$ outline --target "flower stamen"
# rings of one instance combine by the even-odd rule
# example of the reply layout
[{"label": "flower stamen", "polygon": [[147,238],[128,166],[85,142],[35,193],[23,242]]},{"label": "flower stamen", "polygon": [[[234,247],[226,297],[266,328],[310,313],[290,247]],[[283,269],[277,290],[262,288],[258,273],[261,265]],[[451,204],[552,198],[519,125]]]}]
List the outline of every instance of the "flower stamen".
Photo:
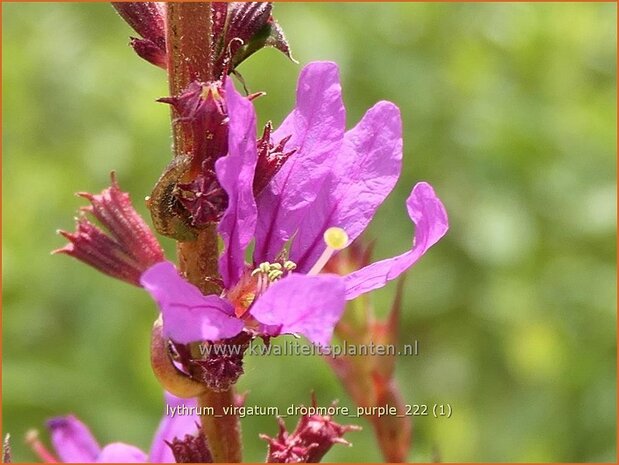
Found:
[{"label": "flower stamen", "polygon": [[280,262],[269,263],[271,262],[263,262],[251,272],[251,276],[257,276],[257,295],[259,295],[265,291],[272,283],[291,273],[296,267],[296,263],[289,260],[282,263]]},{"label": "flower stamen", "polygon": [[296,269],[297,265],[292,261],[288,260],[284,262],[283,266],[286,271],[291,272]]},{"label": "flower stamen", "polygon": [[257,268],[252,271],[251,276],[255,276],[257,274],[265,274],[269,272],[271,268],[271,264],[268,262],[262,262]]},{"label": "flower stamen", "polygon": [[307,274],[310,275],[316,275],[321,271],[335,252],[343,249],[348,245],[349,239],[348,235],[343,228],[335,227],[330,227],[325,231],[323,236],[326,246],[327,246],[325,250]]},{"label": "flower stamen", "polygon": [[283,271],[275,269],[274,269],[270,271],[269,272],[267,276],[268,276],[269,281],[273,282],[281,278],[283,274]]}]

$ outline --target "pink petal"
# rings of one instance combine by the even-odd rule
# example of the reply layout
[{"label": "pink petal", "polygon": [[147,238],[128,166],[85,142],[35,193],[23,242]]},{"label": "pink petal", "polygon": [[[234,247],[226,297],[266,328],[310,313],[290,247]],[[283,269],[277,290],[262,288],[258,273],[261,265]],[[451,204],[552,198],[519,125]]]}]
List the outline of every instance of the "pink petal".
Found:
[{"label": "pink petal", "polygon": [[276,144],[285,137],[292,136],[286,145],[286,150],[296,149],[295,153],[289,158],[271,182],[258,198],[258,223],[256,231],[256,248],[254,254],[254,262],[273,261],[287,241],[297,229],[301,220],[316,197],[319,189],[333,162],[333,158],[340,148],[343,140],[345,125],[345,110],[342,102],[338,66],[329,62],[315,62],[307,65],[302,71],[298,82],[296,107],[277,130],[273,133],[273,140]]},{"label": "pink petal", "polygon": [[137,447],[121,443],[112,443],[104,447],[97,459],[97,463],[147,463],[147,455]]},{"label": "pink petal", "polygon": [[186,343],[227,338],[237,335],[243,329],[243,321],[233,316],[234,310],[231,304],[225,300],[215,295],[204,296],[198,288],[183,279],[171,262],[164,261],[153,266],[142,274],[140,282],[158,304],[163,317],[163,330],[165,336],[179,343]]},{"label": "pink petal", "polygon": [[448,219],[444,206],[430,185],[424,182],[420,182],[413,189],[406,203],[409,215],[416,227],[412,250],[398,256],[377,262],[360,269],[344,277],[346,285],[346,299],[351,300],[362,294],[384,286],[387,282],[396,278],[413,265],[425,252],[445,235],[448,229]]},{"label": "pink petal", "polygon": [[[175,437],[182,438],[187,434],[195,434],[197,430],[197,425],[201,423],[198,415],[168,415],[168,410],[166,407],[164,415],[155,434],[149,456],[151,463],[176,463],[170,447],[164,441],[172,442]],[[165,392],[165,399],[166,405],[172,408],[183,405],[189,408],[198,406],[196,398],[182,399]]]},{"label": "pink petal", "polygon": [[253,191],[253,179],[257,160],[256,137],[256,117],[252,103],[237,92],[231,79],[226,79],[226,99],[229,117],[229,150],[228,155],[216,161],[216,171],[219,182],[228,195],[228,206],[218,227],[224,243],[224,251],[219,260],[219,266],[226,288],[230,288],[237,283],[243,271],[245,250],[252,238],[256,227],[257,211]]},{"label": "pink petal", "polygon": [[327,274],[312,276],[297,274],[293,274],[274,283],[263,295],[259,297],[251,308],[251,315],[264,325],[278,325],[281,333],[301,334],[314,343],[325,345],[329,344],[335,326],[343,313],[345,305],[345,290],[342,278],[336,275]]},{"label": "pink petal", "polygon": [[326,229],[333,226],[341,227],[346,231],[351,242],[363,232],[373,217],[377,209],[394,187],[400,174],[402,155],[402,127],[399,109],[392,103],[383,101],[378,103],[367,112],[357,126],[346,133],[343,146],[335,158],[331,175],[322,187],[319,195],[303,219],[293,242],[290,255],[291,260],[295,261],[299,272],[307,272],[325,249],[323,234]]},{"label": "pink petal", "polygon": [[77,463],[84,462],[91,463],[95,461],[100,452],[100,447],[96,440],[86,425],[72,415],[54,418],[47,422],[47,426],[50,431],[52,444],[62,462],[69,463]]}]

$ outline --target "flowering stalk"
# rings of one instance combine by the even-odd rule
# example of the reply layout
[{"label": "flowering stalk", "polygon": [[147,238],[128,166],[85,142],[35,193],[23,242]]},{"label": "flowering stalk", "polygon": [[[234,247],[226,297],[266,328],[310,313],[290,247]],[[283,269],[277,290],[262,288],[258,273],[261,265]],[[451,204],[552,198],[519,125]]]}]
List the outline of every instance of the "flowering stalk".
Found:
[{"label": "flowering stalk", "polygon": [[[210,2],[182,3],[167,3],[167,27],[168,73],[170,96],[180,95],[187,86],[195,80],[209,82],[215,79],[213,67],[212,46],[212,11]],[[216,223],[199,230],[196,240],[187,242],[178,241],[177,248],[180,270],[192,284],[196,285],[206,296],[216,291],[212,283],[219,279],[218,264],[218,241]],[[209,416],[202,416],[202,430],[208,439],[214,462],[240,462],[242,449],[239,418],[235,415],[221,415],[221,417]],[[191,127],[182,123],[176,109],[172,106],[172,127],[174,143],[174,157],[180,157],[188,154],[193,143]],[[213,407],[217,413],[221,413],[222,407],[234,404],[234,388],[221,392],[215,392],[208,389],[198,397],[200,405]]]},{"label": "flowering stalk", "polygon": [[[402,126],[398,107],[385,100],[374,105],[354,128],[345,131],[345,114],[337,65],[321,61],[305,66],[299,79],[296,107],[277,130],[269,122],[256,142],[256,115],[252,101],[258,94],[242,97],[227,74],[237,73],[235,66],[262,47],[271,46],[290,56],[289,48],[267,2],[155,3],[116,3],[116,10],[143,39],[133,39],[131,44],[138,55],[168,72],[170,96],[158,100],[172,107],[173,158],[147,200],[156,231],[177,241],[178,267],[165,259],[162,248],[115,181],[99,195],[81,194],[93,204],[84,209],[75,233],[60,232],[71,242],[57,252],[68,254],[111,276],[144,288],[155,299],[161,312],[151,332],[151,364],[156,377],[174,403],[187,402],[214,410],[214,415],[191,418],[190,424],[171,430],[170,422],[163,421],[149,458],[164,458],[181,462],[241,462],[240,418],[225,411],[240,402],[232,387],[243,372],[243,354],[253,340],[287,334],[302,335],[315,344],[328,345],[335,331],[340,339],[356,343],[395,343],[399,300],[388,323],[376,322],[365,295],[408,271],[449,229],[445,209],[429,183],[417,182],[406,201],[406,210],[416,230],[409,251],[369,264],[368,254],[355,254],[355,242],[399,178],[402,155]],[[291,434],[282,426],[278,435],[269,439],[269,462],[318,462],[335,443],[347,444],[342,435],[356,428],[336,424],[329,416],[306,415]],[[334,360],[332,366],[358,405],[402,404],[393,379],[394,360],[341,358]],[[79,458],[87,460],[148,458],[131,446],[112,444],[101,449],[85,426],[71,416],[51,422],[52,436],[72,439],[54,446],[61,460],[70,455],[74,441],[87,446]],[[382,450],[390,461],[405,460],[410,442],[410,421],[371,419]],[[247,247],[254,241],[253,257],[246,263]],[[345,302],[354,300],[344,318]],[[100,227],[88,220],[87,213],[98,221]],[[53,457],[41,448],[41,458]]]},{"label": "flowering stalk", "polygon": [[[377,442],[385,461],[393,463],[401,463],[406,462],[411,447],[412,427],[411,417],[405,415],[405,408],[399,388],[394,378],[395,356],[376,356],[370,357],[343,355],[336,357],[325,357],[353,401],[360,407],[373,407],[388,405],[395,407],[398,415],[389,415],[385,416],[371,415],[367,418],[372,425]],[[401,303],[404,281],[402,277],[398,282],[397,293],[390,314],[385,321],[376,320],[373,307],[367,294],[350,301],[342,318],[335,329],[335,334],[341,342],[353,345],[365,345],[371,343],[381,345],[398,345],[398,328],[400,323]],[[366,247],[359,244],[354,244],[335,258],[330,264],[332,271],[344,273],[351,269],[367,265],[370,261],[373,243]]]}]

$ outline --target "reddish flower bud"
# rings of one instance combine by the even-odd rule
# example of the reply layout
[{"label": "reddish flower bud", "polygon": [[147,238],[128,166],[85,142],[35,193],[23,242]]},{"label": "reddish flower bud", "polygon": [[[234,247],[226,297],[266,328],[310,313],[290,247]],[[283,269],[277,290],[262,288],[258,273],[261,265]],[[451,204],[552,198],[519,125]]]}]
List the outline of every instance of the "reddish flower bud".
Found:
[{"label": "reddish flower bud", "polygon": [[[360,427],[353,425],[340,425],[327,415],[310,414],[302,416],[292,434],[288,433],[284,421],[278,417],[279,427],[279,432],[274,438],[264,435],[259,436],[270,444],[266,461],[270,463],[318,463],[331,448],[335,444],[352,445],[342,437],[347,432],[360,430]],[[312,404],[316,408],[316,400],[313,395]]]},{"label": "reddish flower bud", "polygon": [[223,77],[224,72],[231,73],[242,62],[255,52],[265,47],[273,47],[283,52],[288,58],[292,59],[289,46],[281,28],[271,15],[272,9],[272,2],[235,2],[223,4],[214,1],[213,18],[213,41],[216,76]]},{"label": "reddish flower bud", "polygon": [[[68,254],[108,275],[138,286],[140,275],[148,268],[164,259],[161,247],[147,225],[132,206],[129,195],[121,191],[116,181],[114,173],[111,174],[111,186],[97,195],[86,193],[77,194],[91,201],[91,205],[81,209],[81,214],[77,221],[76,232],[58,231],[71,242],[64,247],[53,252]],[[104,229],[100,229],[87,218],[87,213],[95,217]]]},{"label": "reddish flower bud", "polygon": [[[260,49],[266,47],[273,47],[284,53],[288,58],[292,59],[289,46],[281,28],[271,15],[272,3],[268,2],[212,2],[212,50],[214,74],[216,78],[221,78],[226,74],[233,72],[236,66]],[[160,68],[167,69],[167,57],[165,31],[165,2],[112,2],[113,6],[124,20],[140,35],[142,39],[131,38],[131,45],[139,56]]]},{"label": "reddish flower bud", "polygon": [[399,463],[406,462],[410,451],[413,427],[411,417],[406,415],[406,408],[399,389],[393,378],[386,378],[382,376],[377,372],[373,372],[373,380],[376,406],[387,405],[392,406],[396,408],[397,415],[387,415],[381,416],[373,415],[368,418],[374,429],[377,441],[385,461]]},{"label": "reddish flower bud", "polygon": [[167,55],[165,51],[160,48],[153,42],[147,39],[138,39],[132,37],[130,43],[131,47],[133,48],[137,55],[154,65],[164,69],[167,69]]},{"label": "reddish flower bud", "polygon": [[131,45],[139,56],[153,64],[164,69],[167,67],[167,61],[165,31],[165,4],[160,2],[112,2],[113,6],[119,14],[143,39],[131,38]]}]

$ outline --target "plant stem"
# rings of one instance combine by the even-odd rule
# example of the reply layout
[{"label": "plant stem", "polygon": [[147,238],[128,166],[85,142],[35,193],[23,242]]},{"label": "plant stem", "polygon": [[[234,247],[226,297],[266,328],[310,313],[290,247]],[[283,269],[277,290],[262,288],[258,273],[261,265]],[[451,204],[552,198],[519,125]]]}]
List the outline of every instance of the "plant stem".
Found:
[{"label": "plant stem", "polygon": [[[210,2],[167,3],[167,32],[168,72],[170,95],[177,96],[194,80],[208,82],[214,80],[211,47],[212,18]],[[223,407],[234,406],[234,389],[223,392],[215,392],[208,389],[198,397],[201,406],[214,408],[216,415],[205,415],[201,417],[203,429],[215,462],[240,462],[242,453],[240,422],[237,415],[224,414]],[[218,250],[218,241],[216,225],[212,224],[201,231],[194,242],[178,242],[177,249],[180,269],[191,283],[197,286],[205,295],[215,293],[217,289],[212,280],[220,278],[217,264]],[[193,143],[191,128],[179,121],[174,109],[172,109],[172,126],[175,156],[191,153]]]},{"label": "plant stem", "polygon": [[[169,89],[171,96],[179,95],[191,81],[198,80],[206,82],[213,80],[213,66],[211,54],[211,31],[212,27],[211,6],[210,2],[175,2],[167,4],[167,40]],[[189,153],[192,144],[191,133],[182,123],[176,120],[178,116],[172,108],[172,123],[174,138],[174,151],[176,156]]]},{"label": "plant stem", "polygon": [[213,222],[200,231],[195,241],[177,243],[177,253],[179,261],[179,267],[189,281],[200,289],[204,295],[219,293],[220,289],[213,281],[206,278],[218,278],[218,238],[216,224]]},{"label": "plant stem", "polygon": [[[219,392],[208,390],[198,397],[200,407],[212,407],[214,410],[214,415],[202,416],[202,423],[203,430],[209,442],[209,447],[215,462],[240,463],[242,458],[242,450],[240,442],[241,433],[239,420],[237,416],[224,412],[224,407],[230,408],[235,405],[233,388],[227,391]],[[212,438],[218,438],[214,442]],[[217,416],[220,418],[213,418]]]}]

